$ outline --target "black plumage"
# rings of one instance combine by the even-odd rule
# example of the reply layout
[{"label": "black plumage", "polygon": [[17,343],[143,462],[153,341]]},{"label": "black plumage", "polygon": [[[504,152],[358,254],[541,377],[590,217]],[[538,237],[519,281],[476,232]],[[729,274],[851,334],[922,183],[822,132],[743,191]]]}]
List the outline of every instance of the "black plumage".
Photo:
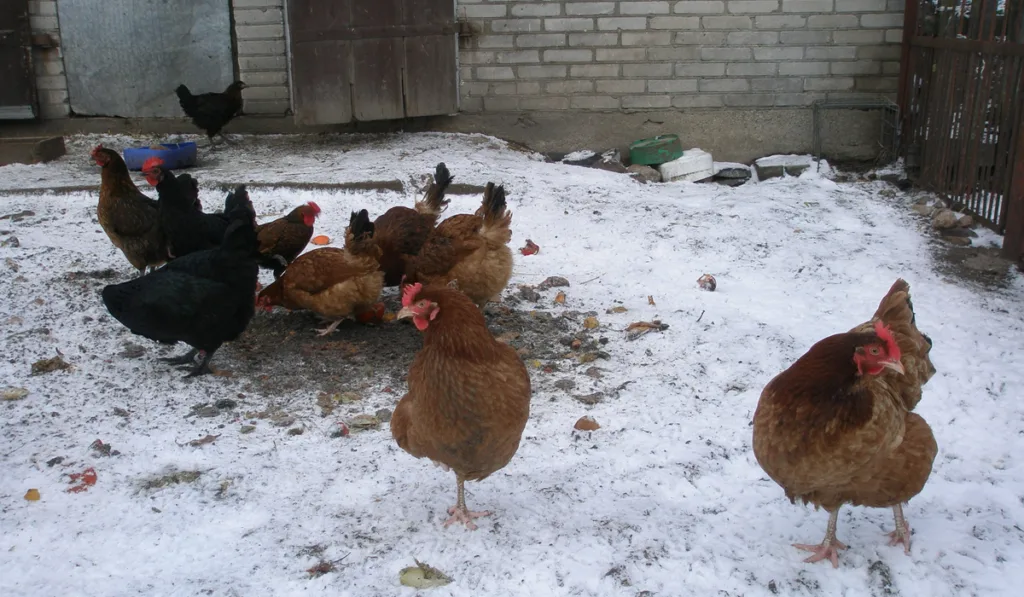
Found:
[{"label": "black plumage", "polygon": [[226,88],[224,92],[218,93],[204,93],[196,95],[192,94],[188,87],[183,84],[178,86],[176,90],[180,105],[185,114],[190,117],[194,125],[205,131],[212,145],[214,136],[220,133],[222,128],[242,110],[243,104],[241,92],[246,86],[242,81],[235,81]]}]

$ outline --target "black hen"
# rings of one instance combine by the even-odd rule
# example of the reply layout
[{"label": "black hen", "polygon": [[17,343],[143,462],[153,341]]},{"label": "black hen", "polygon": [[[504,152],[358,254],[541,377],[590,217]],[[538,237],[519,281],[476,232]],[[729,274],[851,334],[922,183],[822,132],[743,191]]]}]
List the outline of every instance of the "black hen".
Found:
[{"label": "black hen", "polygon": [[[169,170],[162,166],[159,159],[153,158],[144,164],[143,172],[148,182],[156,188],[159,199],[159,221],[167,240],[168,256],[172,258],[179,258],[194,252],[217,247],[223,239],[229,223],[228,215],[221,213],[206,214],[196,208],[197,195],[196,191],[197,185],[192,177],[187,174],[175,175]],[[230,196],[225,205],[231,205]]]},{"label": "black hen", "polygon": [[[214,136],[220,134],[221,129],[241,111],[243,106],[241,92],[246,86],[242,81],[235,81],[221,93],[205,93],[194,96],[184,83],[176,88],[176,93],[183,111],[192,120],[193,124],[206,132],[212,147]],[[227,142],[227,136],[221,135]]]},{"label": "black hen", "polygon": [[237,339],[246,328],[255,311],[255,295],[259,270],[256,261],[258,246],[251,204],[239,207],[230,213],[231,223],[221,245],[217,248],[193,253],[170,262],[166,266],[147,275],[121,284],[106,286],[102,292],[102,299],[110,314],[136,334],[164,344],[186,343],[193,348],[184,356],[163,360],[176,364],[192,364],[198,351],[203,351],[203,359],[190,370],[189,377],[210,373],[209,363],[214,353],[223,343]]}]

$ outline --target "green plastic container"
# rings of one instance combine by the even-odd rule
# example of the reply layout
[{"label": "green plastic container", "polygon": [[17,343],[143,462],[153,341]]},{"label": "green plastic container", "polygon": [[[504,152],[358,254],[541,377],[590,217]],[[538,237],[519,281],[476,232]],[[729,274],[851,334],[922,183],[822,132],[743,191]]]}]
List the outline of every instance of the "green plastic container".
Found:
[{"label": "green plastic container", "polygon": [[655,166],[680,158],[683,154],[681,143],[677,135],[673,134],[667,134],[633,142],[630,146],[630,163]]}]

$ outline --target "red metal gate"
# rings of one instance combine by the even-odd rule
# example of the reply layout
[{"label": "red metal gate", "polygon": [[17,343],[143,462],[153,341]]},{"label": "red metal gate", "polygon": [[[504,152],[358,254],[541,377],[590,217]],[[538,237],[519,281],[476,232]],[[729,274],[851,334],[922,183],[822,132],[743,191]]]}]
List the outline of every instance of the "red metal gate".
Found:
[{"label": "red metal gate", "polygon": [[905,18],[899,104],[901,108],[903,154],[917,184],[941,195],[958,208],[965,209],[996,231],[1005,235],[1004,254],[1015,260],[1024,255],[1024,103],[1021,96],[1024,89],[1024,0],[908,0]]},{"label": "red metal gate", "polygon": [[35,119],[35,90],[31,64],[31,55],[28,0],[5,0],[0,3],[0,120],[9,119]]}]

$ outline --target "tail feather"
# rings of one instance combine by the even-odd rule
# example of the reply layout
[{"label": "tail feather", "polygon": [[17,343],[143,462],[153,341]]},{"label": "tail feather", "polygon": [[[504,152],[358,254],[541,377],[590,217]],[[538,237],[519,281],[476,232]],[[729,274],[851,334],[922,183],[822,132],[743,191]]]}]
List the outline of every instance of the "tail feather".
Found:
[{"label": "tail feather", "polygon": [[189,116],[195,107],[195,96],[190,91],[186,85],[181,84],[175,89],[182,110]]},{"label": "tail feather", "polygon": [[437,165],[435,170],[433,183],[429,187],[423,200],[417,201],[415,207],[417,211],[428,215],[439,216],[449,204],[449,200],[445,199],[445,192],[454,179],[443,162]]},{"label": "tail feather", "polygon": [[375,231],[375,226],[369,219],[367,210],[364,209],[358,212],[351,212],[350,221],[350,230],[353,237],[357,239],[365,235],[372,236]]},{"label": "tail feather", "polygon": [[481,231],[482,235],[494,241],[506,244],[511,240],[511,233],[510,229],[512,214],[507,208],[505,192],[503,185],[496,186],[489,182],[485,188],[484,196],[481,206],[477,211],[475,215],[483,217],[484,221]]}]

